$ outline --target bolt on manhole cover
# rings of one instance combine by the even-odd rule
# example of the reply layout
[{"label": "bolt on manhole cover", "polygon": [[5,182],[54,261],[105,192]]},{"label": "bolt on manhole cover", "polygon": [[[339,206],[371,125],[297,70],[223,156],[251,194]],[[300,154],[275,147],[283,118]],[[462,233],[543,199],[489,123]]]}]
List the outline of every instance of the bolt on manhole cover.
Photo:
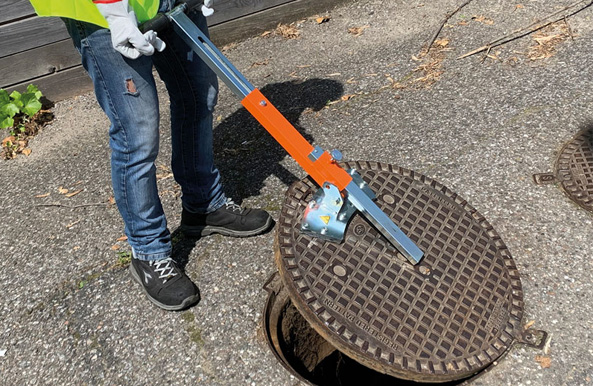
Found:
[{"label": "bolt on manhole cover", "polygon": [[522,330],[523,296],[519,273],[506,246],[491,225],[461,197],[432,179],[411,171],[385,164],[364,162],[349,162],[344,167],[356,169],[377,195],[376,204],[426,253],[419,265],[410,265],[359,213],[354,216],[347,228],[344,242],[336,244],[301,233],[300,224],[306,205],[318,188],[309,178],[298,182],[288,190],[278,224],[276,261],[281,279],[298,311],[318,333],[340,351],[369,368],[396,377],[415,381],[440,382],[465,378],[483,369],[505,353]]},{"label": "bolt on manhole cover", "polygon": [[556,161],[554,173],[543,173],[534,175],[535,182],[541,185],[559,182],[562,189],[569,198],[585,209],[593,212],[593,129],[588,128],[580,132],[562,148]]}]

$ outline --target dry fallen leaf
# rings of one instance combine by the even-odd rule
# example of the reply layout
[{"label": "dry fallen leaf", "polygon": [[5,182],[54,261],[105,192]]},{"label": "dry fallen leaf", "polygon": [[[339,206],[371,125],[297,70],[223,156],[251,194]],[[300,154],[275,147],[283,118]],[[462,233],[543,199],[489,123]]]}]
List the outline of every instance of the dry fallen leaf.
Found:
[{"label": "dry fallen leaf", "polygon": [[365,26],[358,27],[354,27],[348,28],[348,32],[354,36],[357,37],[363,34],[364,30],[370,27],[369,25],[365,25]]},{"label": "dry fallen leaf", "polygon": [[58,188],[58,192],[61,194],[67,194],[69,190],[61,186]]},{"label": "dry fallen leaf", "polygon": [[341,97],[342,102],[343,101],[347,101],[353,98],[354,96],[355,98],[355,94],[347,94],[349,95],[345,95]]},{"label": "dry fallen leaf", "polygon": [[515,6],[515,10],[520,9],[524,9],[524,6],[521,4],[516,4]]},{"label": "dry fallen leaf", "polygon": [[551,366],[551,358],[548,356],[538,355],[535,357],[535,361],[539,363],[542,368],[550,368]]},{"label": "dry fallen leaf", "polygon": [[78,220],[71,223],[66,226],[67,229],[70,229],[83,220],[81,219]]},{"label": "dry fallen leaf", "polygon": [[113,196],[112,196],[110,197],[109,197],[108,201],[110,205],[114,205],[116,202]]},{"label": "dry fallen leaf", "polygon": [[9,136],[5,138],[2,141],[2,146],[7,146],[5,145],[9,142],[13,142],[15,141],[15,137],[13,136]]},{"label": "dry fallen leaf", "polygon": [[44,198],[49,196],[50,195],[49,191],[48,193],[36,195],[35,198]]},{"label": "dry fallen leaf", "polygon": [[300,32],[295,26],[291,25],[279,24],[276,29],[275,33],[287,39],[296,39],[300,37]]},{"label": "dry fallen leaf", "polygon": [[446,38],[442,38],[444,39],[439,39],[434,42],[434,45],[440,47],[446,47],[450,42],[450,40]]},{"label": "dry fallen leaf", "polygon": [[524,330],[526,330],[533,326],[535,324],[535,320],[532,320],[530,321],[524,325]]},{"label": "dry fallen leaf", "polygon": [[74,196],[82,192],[85,189],[79,189],[79,190],[69,193],[65,194],[65,197],[69,198]]},{"label": "dry fallen leaf", "polygon": [[330,17],[328,16],[324,16],[322,17],[318,17],[314,20],[318,23],[316,24],[321,24],[330,21]]},{"label": "dry fallen leaf", "polygon": [[30,148],[26,148],[22,150],[22,154],[27,155],[25,156],[29,156],[31,154],[32,150]]},{"label": "dry fallen leaf", "polygon": [[480,16],[474,16],[471,18],[475,21],[483,23],[489,25],[493,25],[494,23],[495,22],[491,19],[487,18],[483,15],[478,15]]},{"label": "dry fallen leaf", "polygon": [[534,40],[539,44],[543,44],[548,42],[554,39],[560,38],[562,36],[558,34],[556,35],[545,36],[539,37],[534,37],[533,40]]},{"label": "dry fallen leaf", "polygon": [[124,235],[120,237],[115,241],[125,241],[129,238],[125,235]]},{"label": "dry fallen leaf", "polygon": [[112,246],[111,249],[111,250],[115,250],[113,251],[120,249],[120,246],[116,244]]}]

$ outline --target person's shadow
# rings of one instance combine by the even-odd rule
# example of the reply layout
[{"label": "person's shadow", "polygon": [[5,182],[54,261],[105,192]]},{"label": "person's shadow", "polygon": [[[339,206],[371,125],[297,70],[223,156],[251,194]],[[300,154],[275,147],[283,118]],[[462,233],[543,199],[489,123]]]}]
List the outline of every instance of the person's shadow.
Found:
[{"label": "person's shadow", "polygon": [[[216,126],[214,130],[214,147],[216,164],[221,173],[226,194],[240,204],[245,198],[259,195],[265,181],[269,176],[274,175],[284,184],[288,186],[298,179],[279,163],[289,155],[274,139],[251,115],[245,108],[241,108]],[[304,81],[292,81],[267,85],[260,90],[263,94],[306,139],[310,144],[314,140],[298,122],[304,110],[315,112],[321,110],[330,102],[340,98],[343,93],[343,85],[337,81],[322,79],[311,79]]]},{"label": "person's shadow", "polygon": [[[239,204],[246,198],[260,194],[260,190],[269,176],[274,175],[287,187],[299,179],[279,163],[289,155],[244,107],[240,109],[214,127],[214,142],[215,162],[221,174],[226,195]],[[260,90],[263,94],[309,142],[313,144],[313,138],[298,122],[304,110],[321,111],[329,102],[339,99],[343,93],[343,85],[337,81],[322,79],[312,79],[304,81],[291,81],[267,85]],[[190,255],[198,239],[184,237],[179,228],[172,233],[173,245],[173,257],[182,269],[186,266]]]}]

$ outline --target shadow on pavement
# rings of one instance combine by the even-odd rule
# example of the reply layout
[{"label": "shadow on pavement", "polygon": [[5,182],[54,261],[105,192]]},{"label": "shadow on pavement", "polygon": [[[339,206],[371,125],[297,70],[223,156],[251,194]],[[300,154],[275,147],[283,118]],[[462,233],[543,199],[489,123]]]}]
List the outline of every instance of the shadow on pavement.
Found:
[{"label": "shadow on pavement", "polygon": [[[222,175],[227,196],[233,198],[239,205],[245,198],[259,195],[266,179],[273,174],[287,186],[299,179],[279,163],[288,156],[286,152],[260,124],[251,115],[245,108],[241,108],[214,128],[214,144],[216,163]],[[309,109],[314,112],[323,109],[329,102],[340,98],[343,93],[343,85],[337,81],[324,79],[311,79],[303,81],[292,81],[267,85],[260,90],[286,118],[311,144],[314,140],[298,122],[304,111]]]},{"label": "shadow on pavement", "polygon": [[[286,152],[260,124],[251,115],[245,108],[241,108],[214,128],[214,145],[216,164],[222,175],[226,195],[239,204],[247,197],[257,196],[269,176],[274,175],[288,186],[299,179],[279,163],[288,156]],[[260,90],[299,132],[312,144],[313,138],[298,122],[304,110],[320,111],[331,101],[338,99],[343,93],[343,85],[335,80],[317,79],[301,81],[292,81],[267,85]],[[173,248],[172,256],[182,269],[188,264],[189,258],[199,239],[184,237],[179,227],[172,232]]]}]

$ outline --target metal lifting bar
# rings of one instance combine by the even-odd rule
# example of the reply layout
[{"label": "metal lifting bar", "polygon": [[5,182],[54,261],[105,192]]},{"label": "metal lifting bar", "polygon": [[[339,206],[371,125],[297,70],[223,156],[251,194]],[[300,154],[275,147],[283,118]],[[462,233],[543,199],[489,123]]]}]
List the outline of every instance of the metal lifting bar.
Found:
[{"label": "metal lifting bar", "polygon": [[[313,147],[275,107],[232,65],[208,38],[191,20],[185,13],[189,5],[183,4],[164,15],[172,23],[175,31],[193,50],[241,100],[242,104],[274,138],[321,187],[330,185],[337,188],[334,195],[329,188],[325,190],[328,194],[326,200],[332,199],[337,205],[322,205],[318,202],[312,202],[311,211],[312,215],[322,219],[327,226],[321,225],[321,230],[315,233],[322,238],[327,235],[334,224],[343,238],[343,230],[354,211],[349,209],[355,207],[403,255],[413,264],[417,264],[424,254],[418,247],[372,200],[375,195],[365,190],[355,180],[363,180],[355,171],[348,173],[337,164],[337,152],[331,153],[317,147]],[[345,206],[344,201],[348,201],[351,206]],[[305,225],[303,229],[311,228]],[[323,201],[323,194],[319,197]],[[334,241],[340,237],[333,237]],[[340,198],[342,193],[344,200]]]}]

